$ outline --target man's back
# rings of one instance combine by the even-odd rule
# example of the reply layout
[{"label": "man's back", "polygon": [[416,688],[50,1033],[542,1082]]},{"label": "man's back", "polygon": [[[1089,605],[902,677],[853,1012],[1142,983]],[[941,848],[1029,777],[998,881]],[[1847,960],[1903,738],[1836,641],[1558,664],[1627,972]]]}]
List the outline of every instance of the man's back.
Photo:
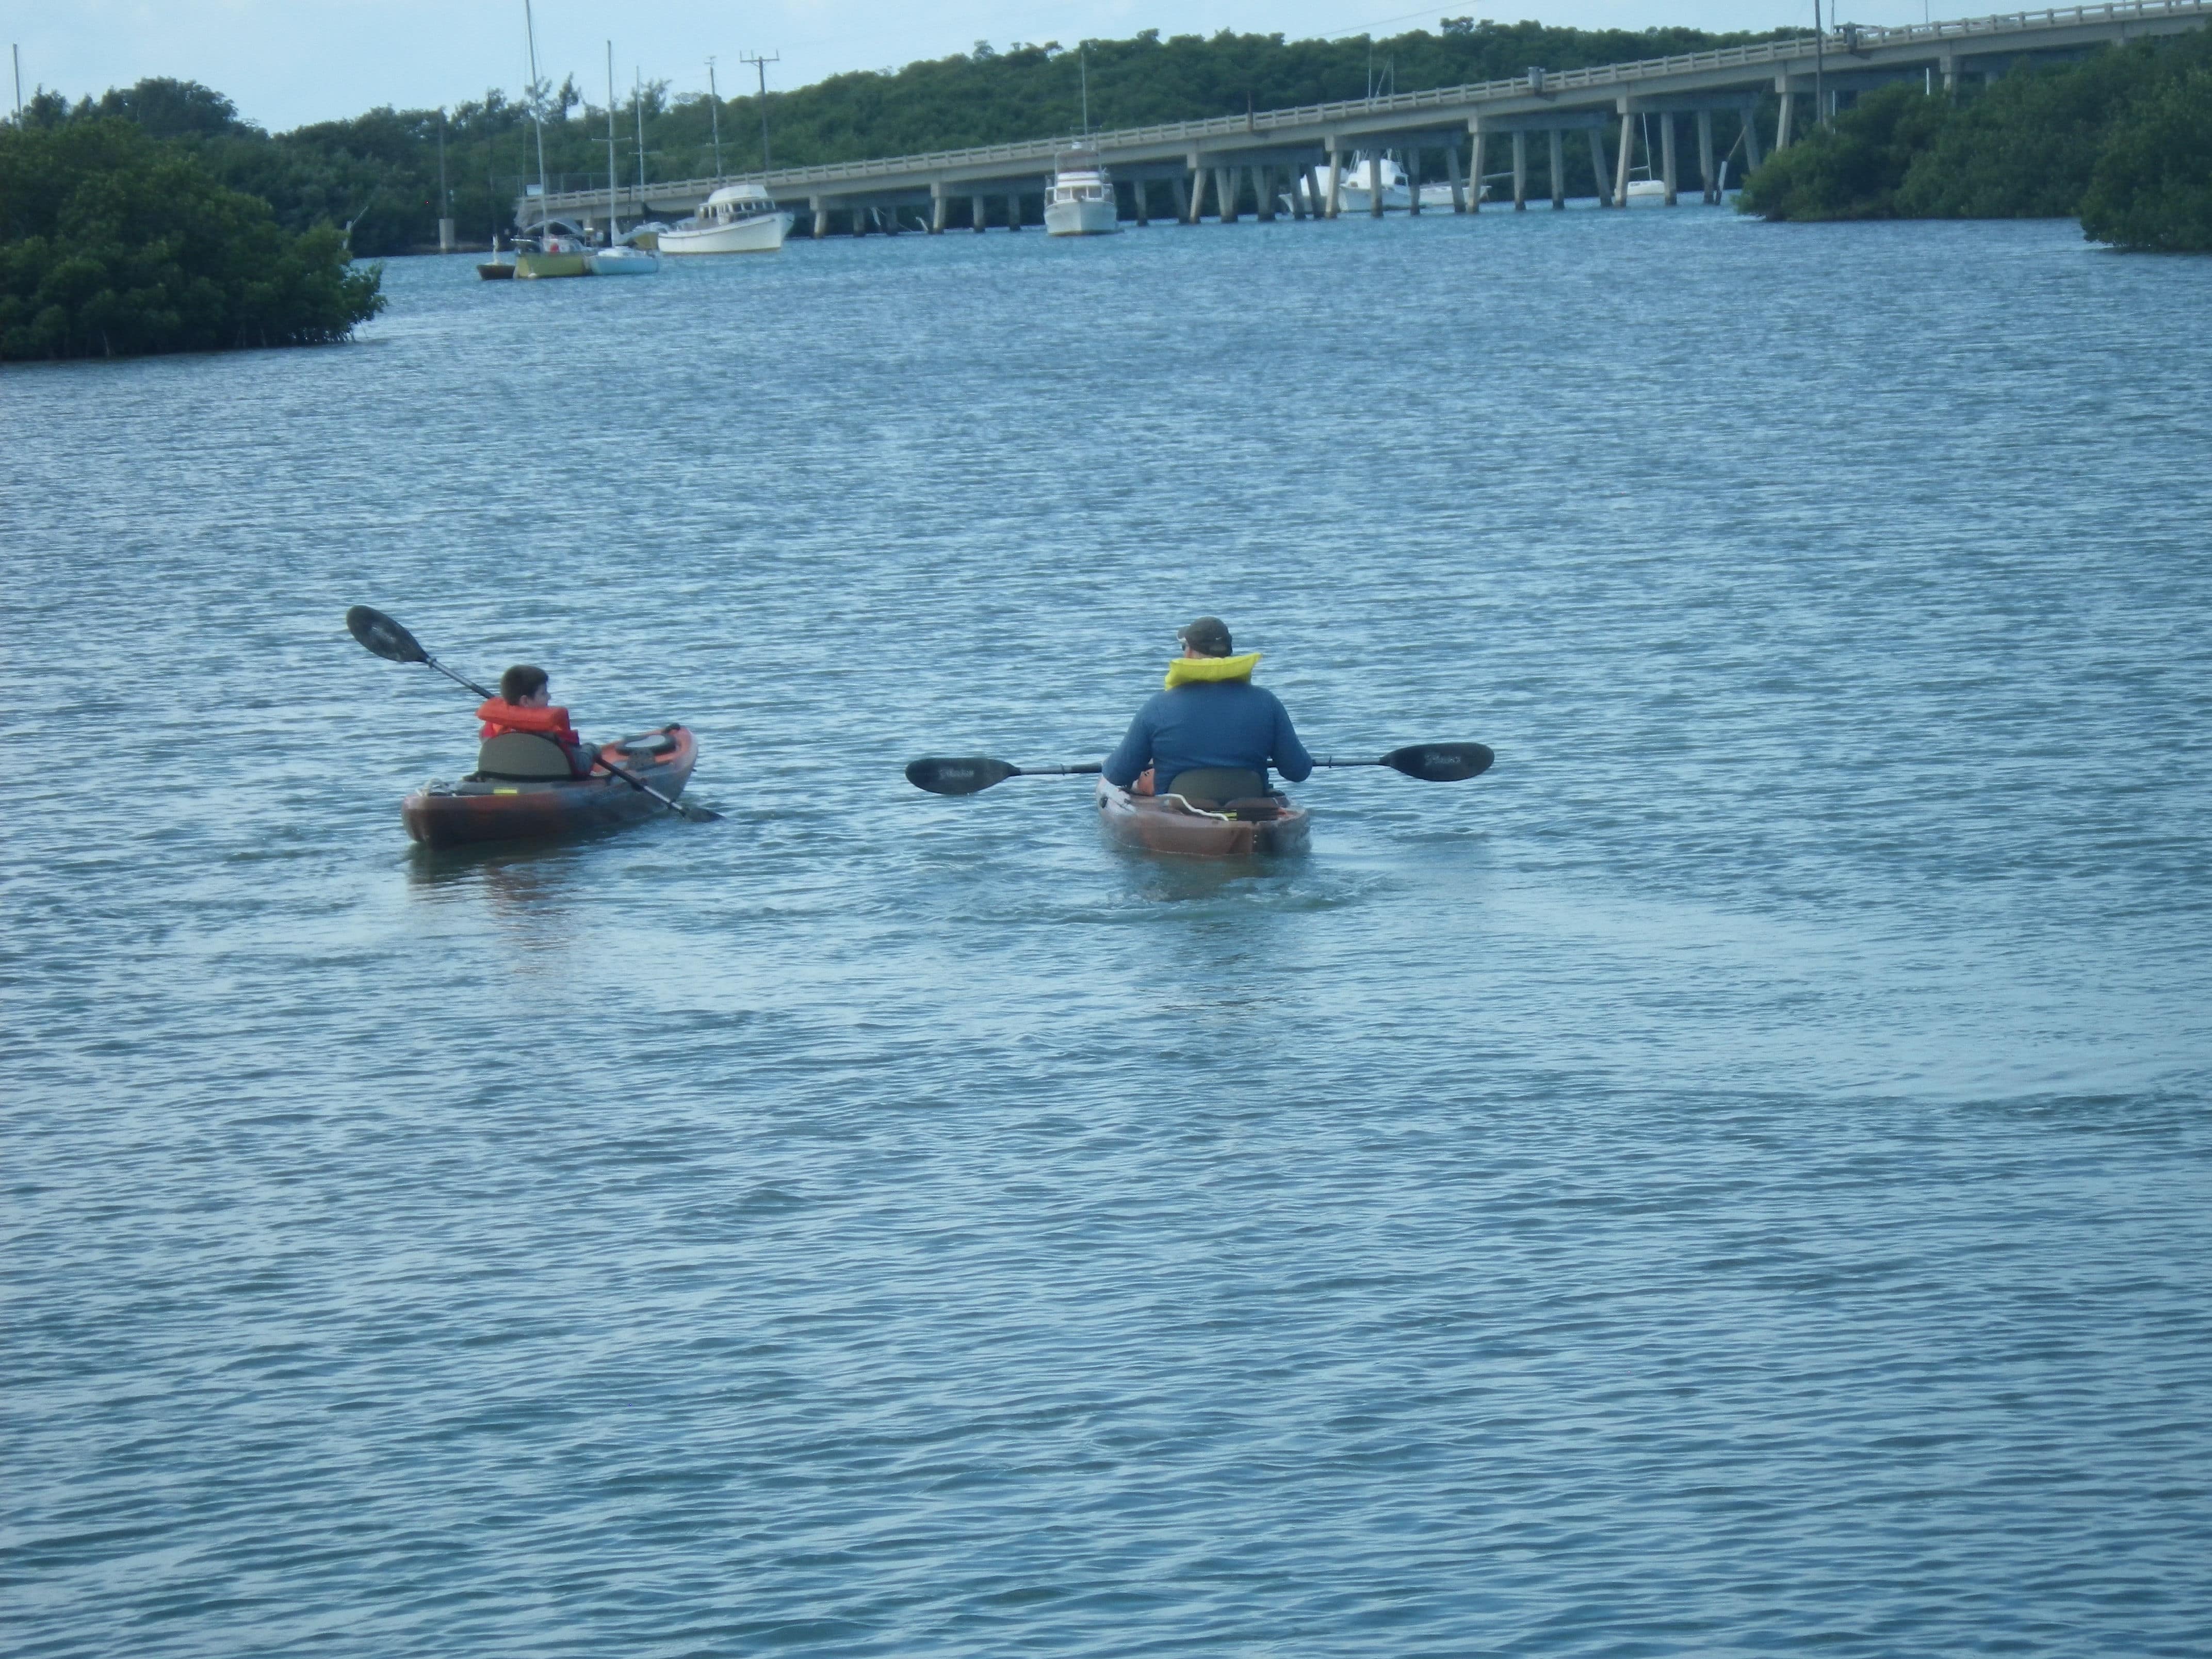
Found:
[{"label": "man's back", "polygon": [[1243,678],[1183,684],[1156,694],[1141,708],[1121,744],[1103,765],[1105,778],[1126,788],[1150,765],[1154,769],[1157,793],[1170,793],[1177,773],[1197,768],[1225,768],[1266,772],[1271,765],[1293,783],[1309,776],[1313,764],[1280,701],[1271,692]]}]

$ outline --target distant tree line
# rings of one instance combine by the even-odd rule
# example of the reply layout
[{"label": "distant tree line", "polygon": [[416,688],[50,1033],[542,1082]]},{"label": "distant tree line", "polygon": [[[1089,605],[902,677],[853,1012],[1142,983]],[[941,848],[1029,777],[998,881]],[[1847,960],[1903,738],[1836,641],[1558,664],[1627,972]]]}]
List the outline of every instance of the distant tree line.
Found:
[{"label": "distant tree line", "polygon": [[132,120],[106,116],[45,127],[0,126],[0,360],[133,356],[163,352],[319,343],[339,339],[383,307],[379,270],[352,267],[341,232],[325,224],[295,234],[280,228],[264,200],[220,183],[191,153],[160,142]]},{"label": "distant tree line", "polygon": [[[1520,76],[1532,64],[1559,70],[1787,37],[1797,31],[1721,34],[1691,29],[1584,30],[1458,19],[1388,39],[1287,41],[1279,34],[1162,37],[1148,30],[1128,40],[992,46],[892,71],[845,73],[793,91],[768,93],[769,160],[779,167],[1071,135],[1082,125],[1082,80],[1087,76],[1093,128],[1150,125]],[[295,232],[328,224],[347,230],[353,250],[373,257],[434,247],[441,203],[465,243],[480,245],[512,227],[514,198],[538,177],[532,102],[544,116],[547,180],[555,190],[604,183],[609,173],[607,112],[587,102],[573,76],[509,97],[496,89],[447,112],[384,109],[271,136],[241,118],[228,97],[193,82],[155,79],[75,104],[44,93],[26,106],[25,125],[46,129],[88,120],[120,118],[191,155],[218,180],[267,201],[279,226]],[[671,95],[665,80],[636,87],[616,110],[614,166],[626,182],[638,177],[641,121],[647,179],[702,178],[720,172],[732,175],[762,167],[762,106],[759,96]]]},{"label": "distant tree line", "polygon": [[2087,237],[2135,250],[2212,252],[2212,30],[2101,50],[2079,63],[2039,69],[2023,65],[1981,90],[1954,100],[1906,82],[1863,98],[1831,125],[1772,157],[1747,179],[1738,206],[1772,219],[2079,217]]}]

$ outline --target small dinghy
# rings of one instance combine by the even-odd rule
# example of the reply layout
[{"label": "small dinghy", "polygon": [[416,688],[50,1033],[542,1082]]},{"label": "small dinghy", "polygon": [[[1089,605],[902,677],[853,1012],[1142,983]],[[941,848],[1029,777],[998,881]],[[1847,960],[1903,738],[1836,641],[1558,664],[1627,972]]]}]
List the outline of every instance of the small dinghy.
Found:
[{"label": "small dinghy", "polygon": [[1310,815],[1282,793],[1267,791],[1265,780],[1259,773],[1204,768],[1178,774],[1174,792],[1160,797],[1139,797],[1101,778],[1097,789],[1101,821],[1115,842],[1132,848],[1175,855],[1218,858],[1271,857],[1306,852],[1310,844]]},{"label": "small dinghy", "polygon": [[[601,771],[582,779],[574,778],[559,744],[529,733],[507,732],[486,741],[480,750],[478,770],[456,783],[433,781],[408,795],[402,804],[402,821],[413,841],[434,848],[510,841],[554,839],[586,834],[636,822],[666,811],[666,805],[623,779]],[[681,725],[671,725],[600,746],[599,756],[672,799],[681,793],[696,763],[696,737]]]}]

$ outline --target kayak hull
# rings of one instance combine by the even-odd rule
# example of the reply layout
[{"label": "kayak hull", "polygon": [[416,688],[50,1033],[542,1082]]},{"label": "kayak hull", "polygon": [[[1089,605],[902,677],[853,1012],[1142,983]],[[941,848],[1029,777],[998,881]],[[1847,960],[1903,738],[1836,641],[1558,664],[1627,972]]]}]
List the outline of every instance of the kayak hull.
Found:
[{"label": "kayak hull", "polygon": [[[439,848],[507,842],[556,840],[603,831],[666,812],[665,806],[620,779],[602,772],[585,780],[541,781],[492,781],[474,775],[454,783],[433,782],[409,794],[402,803],[401,817],[410,838],[425,847]],[[671,799],[679,797],[696,762],[696,739],[686,727],[672,725],[603,745],[598,753]]]},{"label": "kayak hull", "polygon": [[1138,850],[1176,856],[1221,859],[1279,857],[1303,853],[1310,848],[1310,817],[1282,793],[1224,804],[1219,811],[1194,806],[1172,794],[1164,798],[1139,797],[1102,780],[1097,790],[1101,823],[1115,843]]}]

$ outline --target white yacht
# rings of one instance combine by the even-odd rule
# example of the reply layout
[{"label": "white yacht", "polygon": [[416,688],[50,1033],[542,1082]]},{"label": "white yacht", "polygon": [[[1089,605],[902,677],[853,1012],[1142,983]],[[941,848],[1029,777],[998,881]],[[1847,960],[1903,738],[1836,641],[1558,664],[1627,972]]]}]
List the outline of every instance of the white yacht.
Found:
[{"label": "white yacht", "polygon": [[717,188],[695,215],[658,234],[658,252],[671,256],[770,252],[781,250],[794,218],[793,214],[781,210],[759,185],[749,183]]},{"label": "white yacht", "polygon": [[1044,210],[1045,228],[1049,235],[1086,235],[1112,234],[1120,229],[1115,186],[1100,155],[1095,150],[1079,149],[1061,152],[1055,159],[1055,171]]},{"label": "white yacht", "polygon": [[[1412,203],[1411,184],[1402,167],[1394,159],[1385,155],[1375,157],[1361,156],[1344,172],[1339,187],[1340,213],[1349,215],[1371,212],[1378,177],[1382,194],[1382,206],[1386,211],[1407,210]],[[1324,191],[1327,186],[1327,166],[1318,170]]]}]

